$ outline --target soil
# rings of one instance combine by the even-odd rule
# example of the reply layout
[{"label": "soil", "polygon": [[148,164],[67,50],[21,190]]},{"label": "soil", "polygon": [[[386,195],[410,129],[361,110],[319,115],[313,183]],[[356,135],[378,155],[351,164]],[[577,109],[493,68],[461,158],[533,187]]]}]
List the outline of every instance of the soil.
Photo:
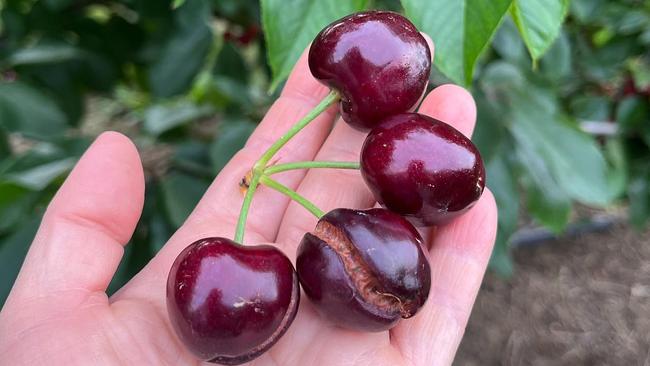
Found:
[{"label": "soil", "polygon": [[515,275],[510,279],[502,279],[490,273],[486,276],[454,365],[629,365],[650,366],[650,231],[638,232],[624,225],[618,225],[603,233],[582,235],[571,239],[557,240],[533,247],[522,247],[514,251]]}]

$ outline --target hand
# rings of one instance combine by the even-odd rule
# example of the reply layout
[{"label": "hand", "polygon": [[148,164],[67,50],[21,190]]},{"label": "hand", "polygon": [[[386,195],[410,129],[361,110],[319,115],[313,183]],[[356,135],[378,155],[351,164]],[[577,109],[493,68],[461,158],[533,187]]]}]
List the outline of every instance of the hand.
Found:
[{"label": "hand", "polygon": [[[327,90],[312,78],[303,55],[280,96],[245,146],[220,173],[186,222],[142,271],[109,299],[105,292],[123,254],[123,246],[131,236],[141,213],[144,197],[143,172],[136,149],[125,136],[109,132],[100,136],[86,152],[50,204],[11,293],[0,315],[0,354],[7,365],[37,365],[114,364],[159,365],[200,364],[177,339],[168,320],[165,299],[166,278],[172,263],[179,252],[193,241],[208,236],[233,237],[242,197],[238,183],[265,149],[327,94]],[[450,365],[462,336],[494,243],[497,217],[493,196],[487,189],[477,205],[466,214],[448,225],[423,232],[431,252],[432,284],[430,299],[418,315],[402,322],[390,332],[368,334],[349,331],[334,327],[321,320],[307,298],[303,297],[296,320],[282,339],[268,352],[251,363],[255,365]],[[293,259],[303,233],[313,230],[317,220],[301,207],[270,189],[262,188],[256,194],[248,217],[246,244],[274,243]],[[337,109],[332,106],[277,154],[278,162],[309,160],[357,161],[364,135],[341,123],[333,124]],[[339,207],[366,208],[376,204],[357,171],[315,169],[309,172],[297,171],[277,175],[280,181],[310,199],[325,211]],[[477,110],[470,94],[456,86],[447,85],[436,88],[423,100],[420,112],[450,123],[465,134],[471,135]]]}]

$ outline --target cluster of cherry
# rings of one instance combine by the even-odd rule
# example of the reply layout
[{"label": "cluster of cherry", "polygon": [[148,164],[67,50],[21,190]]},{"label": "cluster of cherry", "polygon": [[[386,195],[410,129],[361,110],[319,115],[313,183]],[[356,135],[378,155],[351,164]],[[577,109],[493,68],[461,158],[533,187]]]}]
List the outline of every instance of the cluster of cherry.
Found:
[{"label": "cluster of cherry", "polygon": [[[341,208],[320,215],[314,232],[305,234],[298,248],[295,272],[290,260],[281,252],[272,246],[240,246],[241,239],[207,238],[193,243],[180,254],[171,269],[167,287],[167,300],[170,319],[181,340],[201,359],[224,364],[239,364],[252,360],[270,348],[288,329],[296,315],[300,297],[300,284],[323,318],[339,326],[364,331],[383,331],[395,326],[400,319],[413,316],[424,304],[429,294],[431,273],[422,239],[414,225],[427,227],[444,223],[464,213],[479,200],[485,185],[484,166],[477,149],[467,137],[447,124],[412,111],[424,96],[431,69],[431,52],[425,39],[407,19],[393,12],[371,11],[350,15],[329,25],[316,36],[309,53],[309,66],[314,77],[334,90],[308,119],[302,121],[268,150],[253,169],[242,211],[246,213],[257,184],[267,181],[268,161],[277,150],[320,112],[339,100],[342,119],[353,127],[368,133],[357,165],[367,185],[383,208],[361,210]],[[236,232],[244,233],[241,224]],[[245,213],[239,223],[245,224]]]}]

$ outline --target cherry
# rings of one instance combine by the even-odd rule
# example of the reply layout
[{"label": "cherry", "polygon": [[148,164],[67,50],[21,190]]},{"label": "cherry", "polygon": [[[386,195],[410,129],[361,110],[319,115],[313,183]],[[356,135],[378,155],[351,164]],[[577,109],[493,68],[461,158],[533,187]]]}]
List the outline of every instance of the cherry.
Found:
[{"label": "cherry", "polygon": [[397,13],[386,11],[368,11],[354,14],[336,21],[325,28],[315,37],[309,52],[309,64],[311,72],[315,78],[341,93],[341,113],[344,120],[357,129],[368,130],[386,116],[409,111],[418,103],[427,85],[431,67],[431,54],[427,42],[410,21]]},{"label": "cherry", "polygon": [[293,321],[298,308],[300,291],[296,274],[290,261],[283,253],[271,246],[241,246],[226,238],[206,238],[194,242],[181,252],[172,266],[167,283],[167,306],[171,322],[180,339],[196,355],[203,360],[228,365],[235,365],[247,362],[257,357],[270,348],[285,332]]},{"label": "cherry", "polygon": [[477,149],[471,141],[460,132],[445,123],[426,116],[414,113],[394,115],[385,120],[366,137],[361,156],[361,174],[378,202],[387,208],[404,216],[417,225],[427,226],[443,223],[465,212],[475,204],[483,192],[485,181],[485,172],[483,162]]},{"label": "cherry", "polygon": [[377,208],[366,210],[338,209],[329,212],[320,219],[313,233],[306,233],[299,246],[296,266],[299,278],[306,295],[312,300],[320,314],[336,325],[360,331],[383,331],[391,328],[402,318],[410,318],[422,307],[429,294],[431,277],[429,264],[422,246],[422,239],[416,229],[404,218],[387,210]]}]

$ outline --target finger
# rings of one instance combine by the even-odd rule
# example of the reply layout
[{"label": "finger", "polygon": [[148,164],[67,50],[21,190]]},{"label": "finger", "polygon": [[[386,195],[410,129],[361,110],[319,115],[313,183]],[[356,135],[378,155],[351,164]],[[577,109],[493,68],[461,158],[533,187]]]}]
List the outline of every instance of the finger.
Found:
[{"label": "finger", "polygon": [[[77,303],[95,292],[104,292],[114,274],[123,254],[123,247],[131,237],[142,210],[144,195],[144,180],[142,167],[136,148],[126,136],[112,132],[107,132],[98,137],[82,157],[53,199],[47,210],[35,239],[30,248],[7,305],[24,303],[27,298],[37,298],[50,302],[52,307],[62,307]],[[51,301],[55,294],[57,300]]]},{"label": "finger", "polygon": [[[296,65],[280,97],[272,106],[243,149],[236,154],[211,185],[189,218],[153,260],[151,264],[157,273],[166,275],[173,261],[180,251],[192,242],[206,236],[218,236],[233,238],[243,198],[239,183],[269,146],[312,109],[327,95],[328,89],[315,80],[310,73],[305,52]],[[255,194],[248,216],[245,239],[246,243],[266,243],[274,241],[281,218],[289,201],[285,196],[261,186]],[[318,117],[278,152],[273,161],[277,163],[312,159],[322,144],[329,131],[336,112],[334,105]],[[304,176],[303,171],[287,172],[277,179],[286,185],[295,189]]]},{"label": "finger", "polygon": [[496,235],[497,217],[496,203],[490,191],[486,190],[475,207],[451,223],[438,229],[430,254],[430,263],[432,271],[432,284],[429,298],[423,309],[414,318],[403,321],[392,330],[392,341],[410,361],[414,365],[451,364],[463,334],[490,257]]}]

